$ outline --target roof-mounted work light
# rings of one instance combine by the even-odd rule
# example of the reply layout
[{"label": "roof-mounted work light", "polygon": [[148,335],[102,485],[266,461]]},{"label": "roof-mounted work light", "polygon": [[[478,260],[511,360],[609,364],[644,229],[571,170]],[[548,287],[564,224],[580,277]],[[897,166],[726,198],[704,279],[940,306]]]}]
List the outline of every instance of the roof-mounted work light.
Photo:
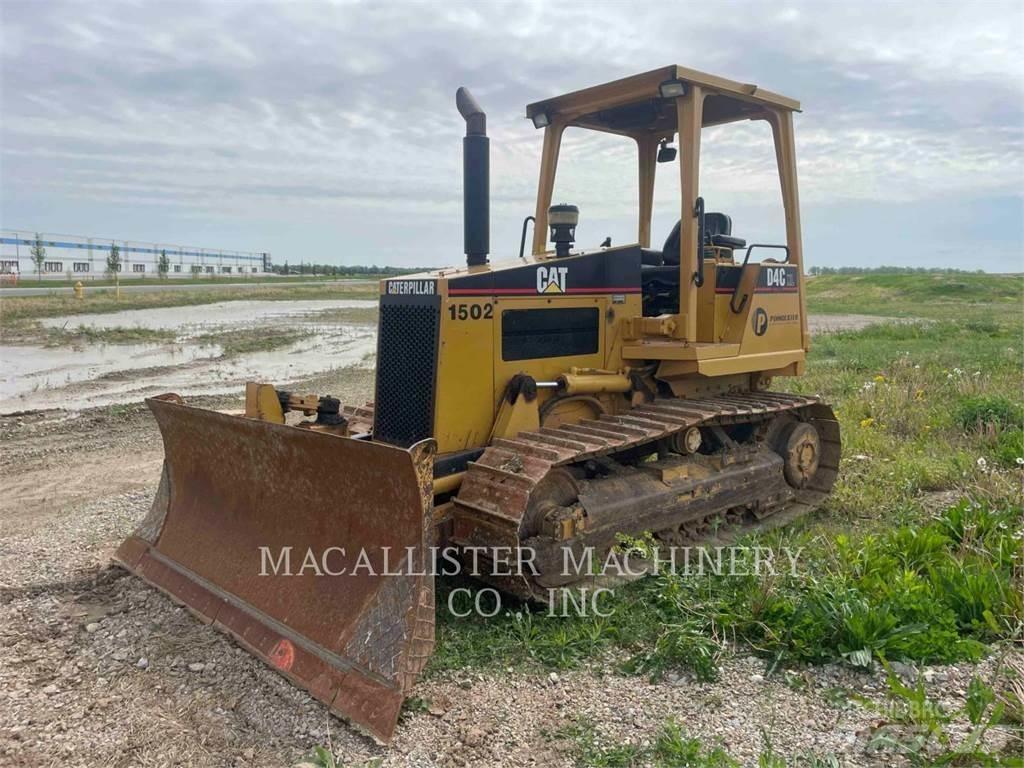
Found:
[{"label": "roof-mounted work light", "polygon": [[686,95],[686,85],[684,81],[677,79],[670,79],[659,84],[659,93],[662,98],[676,98]]},{"label": "roof-mounted work light", "polygon": [[550,118],[548,114],[542,111],[537,113],[532,116],[532,120],[534,127],[538,129],[546,127],[550,124]]}]

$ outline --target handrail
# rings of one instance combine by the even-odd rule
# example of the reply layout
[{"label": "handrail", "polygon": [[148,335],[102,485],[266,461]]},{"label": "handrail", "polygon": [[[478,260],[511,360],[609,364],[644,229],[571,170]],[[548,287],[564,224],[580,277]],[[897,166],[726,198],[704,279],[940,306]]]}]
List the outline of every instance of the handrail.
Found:
[{"label": "handrail", "polygon": [[789,247],[785,245],[757,244],[753,244],[747,247],[745,256],[740,269],[740,274],[729,303],[730,309],[734,314],[739,314],[743,311],[750,294],[744,294],[738,308],[735,305],[735,301],[743,281],[743,274],[749,262],[751,252],[756,248],[783,249],[786,254],[786,259],[781,263],[788,263],[790,256]]},{"label": "handrail", "polygon": [[705,206],[703,198],[698,196],[695,203],[694,213],[697,219],[697,235],[698,243],[697,247],[696,270],[692,276],[692,281],[698,288],[702,287],[704,283],[703,266],[704,242],[705,238]]},{"label": "handrail", "polygon": [[527,227],[528,223],[532,221],[536,226],[536,220],[534,216],[529,215],[523,220],[520,249],[519,255],[520,259],[525,260],[525,247]]}]

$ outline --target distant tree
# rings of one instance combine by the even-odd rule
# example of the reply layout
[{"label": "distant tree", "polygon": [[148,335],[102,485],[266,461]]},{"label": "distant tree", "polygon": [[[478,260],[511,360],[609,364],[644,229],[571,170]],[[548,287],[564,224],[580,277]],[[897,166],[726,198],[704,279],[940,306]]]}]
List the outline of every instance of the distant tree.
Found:
[{"label": "distant tree", "polygon": [[964,270],[953,268],[925,267],[904,267],[883,265],[876,267],[851,267],[847,266],[837,267],[812,267],[809,273],[819,275],[860,275],[911,274],[943,274],[947,275],[980,273],[984,270]]},{"label": "distant tree", "polygon": [[34,241],[30,249],[31,259],[35,267],[37,275],[37,279],[41,280],[41,274],[46,254],[46,250],[41,240],[39,233],[36,233]]},{"label": "distant tree", "polygon": [[162,279],[166,279],[170,268],[170,263],[165,250],[161,250],[157,265],[158,269],[158,276]]},{"label": "distant tree", "polygon": [[120,272],[121,266],[121,259],[119,249],[116,244],[112,244],[111,248],[106,260],[106,271],[109,276],[113,276]]}]

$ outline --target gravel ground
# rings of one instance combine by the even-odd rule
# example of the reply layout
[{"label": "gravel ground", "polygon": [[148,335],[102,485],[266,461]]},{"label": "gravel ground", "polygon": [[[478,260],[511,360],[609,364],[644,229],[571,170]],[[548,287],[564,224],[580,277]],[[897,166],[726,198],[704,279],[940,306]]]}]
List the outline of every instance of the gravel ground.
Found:
[{"label": "gravel ground", "polygon": [[[667,718],[674,718],[707,743],[720,743],[746,765],[755,765],[765,730],[782,755],[833,754],[846,766],[893,766],[893,758],[864,751],[878,715],[837,695],[840,690],[883,702],[884,680],[832,665],[766,678],[764,661],[739,653],[726,657],[718,682],[701,683],[684,676],[658,682],[603,673],[597,668],[554,675],[507,670],[493,673],[458,672],[429,677],[412,692],[423,703],[405,717],[390,748],[381,748],[326,713],[320,704],[159,593],[107,563],[116,544],[148,509],[152,493],[146,489],[98,499],[29,530],[5,531],[0,546],[0,644],[5,662],[0,668],[0,765],[144,765],[277,766],[295,764],[315,745],[330,743],[345,765],[361,765],[376,758],[385,766],[571,766],[575,761],[571,742],[555,737],[555,731],[581,717],[589,718],[609,744],[650,742]],[[928,670],[933,690],[951,709],[960,704],[974,667],[961,665]],[[978,671],[991,674],[991,660]]]},{"label": "gravel ground", "polygon": [[817,334],[841,331],[852,331],[862,329],[870,325],[888,322],[912,322],[912,319],[904,318],[893,318],[867,315],[851,314],[835,314],[833,315],[809,315],[808,320],[808,329],[813,334]]},{"label": "gravel ground", "polygon": [[[145,766],[154,765],[279,766],[299,763],[314,745],[330,743],[343,765],[432,766],[574,766],[574,743],[556,733],[580,717],[589,718],[606,744],[650,742],[667,718],[677,719],[690,734],[723,746],[746,765],[755,765],[765,732],[783,755],[832,754],[845,766],[896,766],[893,756],[870,754],[865,745],[880,716],[837,693],[845,690],[882,703],[886,686],[882,677],[832,665],[768,676],[763,662],[739,650],[723,658],[721,680],[706,684],[683,676],[656,682],[604,673],[612,664],[556,675],[515,670],[434,674],[418,684],[391,746],[382,748],[326,713],[320,704],[156,591],[108,564],[114,549],[148,509],[159,476],[160,439],[144,406],[130,406],[70,414],[58,411],[0,419],[0,471],[4,484],[0,505],[0,765]],[[960,705],[973,672],[993,673],[993,660],[980,664],[928,669],[929,689],[952,709]],[[309,383],[309,390],[352,393],[349,402],[367,398],[372,388],[372,372],[328,373]],[[238,400],[203,400],[207,407],[239,407]],[[997,730],[993,743],[1008,738]]]}]

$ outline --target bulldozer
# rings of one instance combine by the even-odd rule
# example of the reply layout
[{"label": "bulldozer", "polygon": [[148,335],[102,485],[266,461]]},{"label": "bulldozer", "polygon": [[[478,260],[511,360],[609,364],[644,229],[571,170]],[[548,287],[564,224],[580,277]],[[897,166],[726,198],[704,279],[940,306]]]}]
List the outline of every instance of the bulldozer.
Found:
[{"label": "bulldozer", "polygon": [[[384,743],[391,738],[403,700],[434,650],[435,562],[441,545],[476,563],[471,575],[515,598],[541,601],[587,576],[564,569],[565,553],[609,552],[622,535],[652,535],[668,546],[695,545],[787,523],[817,507],[830,492],[839,468],[840,430],[832,409],[816,397],[773,391],[772,380],[803,374],[808,346],[793,117],[799,102],[758,87],[675,65],[529,104],[525,114],[543,135],[536,209],[524,220],[519,256],[490,263],[489,148],[486,114],[465,87],[455,97],[463,121],[464,265],[381,280],[374,400],[364,405],[254,382],[246,386],[244,416],[196,408],[172,393],[147,400],[162,433],[166,461],[151,512],[118,550],[116,560],[263,659],[341,716]],[[751,244],[733,234],[729,215],[705,210],[699,175],[702,128],[757,120],[770,126],[785,217],[785,243]],[[639,193],[636,243],[577,248],[578,206],[552,200],[563,134],[570,128],[615,134],[635,141]],[[660,163],[679,169],[679,217],[660,249],[651,247],[655,172]],[[505,569],[509,554],[530,567]],[[532,249],[524,247],[532,220]]]}]

